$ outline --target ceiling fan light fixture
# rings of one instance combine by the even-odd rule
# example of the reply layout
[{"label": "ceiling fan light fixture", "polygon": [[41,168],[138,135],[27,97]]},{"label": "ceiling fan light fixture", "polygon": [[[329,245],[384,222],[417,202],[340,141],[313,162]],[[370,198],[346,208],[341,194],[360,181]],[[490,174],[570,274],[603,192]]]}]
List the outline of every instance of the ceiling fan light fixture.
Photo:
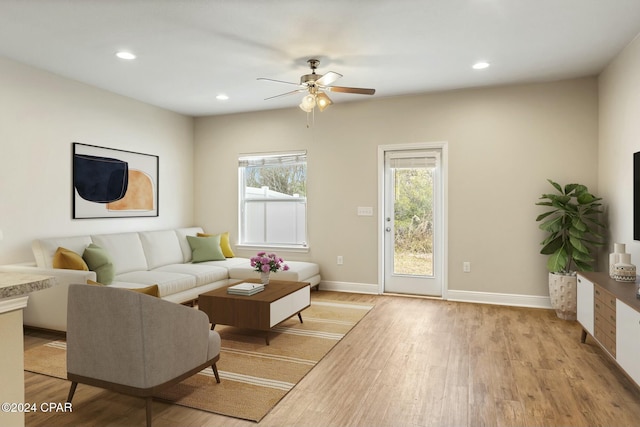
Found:
[{"label": "ceiling fan light fixture", "polygon": [[312,112],[313,110],[312,106],[311,108],[310,108],[306,106],[302,103],[300,105],[299,103],[299,108],[304,111],[308,113]]},{"label": "ceiling fan light fixture", "polygon": [[321,112],[325,110],[329,105],[333,104],[332,100],[324,93],[323,94],[322,92],[317,94],[317,98],[316,102]]},{"label": "ceiling fan light fixture", "polygon": [[313,109],[316,105],[316,96],[313,94],[309,94],[305,96],[304,96],[301,103],[301,106],[305,106],[304,107],[305,112],[308,108],[309,111]]}]

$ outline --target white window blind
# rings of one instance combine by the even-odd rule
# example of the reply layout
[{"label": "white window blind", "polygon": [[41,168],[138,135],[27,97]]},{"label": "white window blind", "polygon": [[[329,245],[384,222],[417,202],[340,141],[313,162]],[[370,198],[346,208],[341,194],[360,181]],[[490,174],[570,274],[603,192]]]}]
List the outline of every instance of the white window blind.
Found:
[{"label": "white window blind", "polygon": [[238,161],[239,173],[239,227],[240,245],[266,247],[307,248],[306,210],[307,205],[306,184],[306,151],[294,151],[296,152],[245,154],[240,156]]}]

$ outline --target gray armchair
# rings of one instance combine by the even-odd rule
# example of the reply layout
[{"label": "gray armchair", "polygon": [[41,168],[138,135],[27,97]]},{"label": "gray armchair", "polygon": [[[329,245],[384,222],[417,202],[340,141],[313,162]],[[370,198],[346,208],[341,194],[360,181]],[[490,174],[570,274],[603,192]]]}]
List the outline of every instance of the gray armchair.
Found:
[{"label": "gray armchair", "polygon": [[146,398],[146,410],[147,426],[151,426],[152,396],[160,389],[179,382],[209,366],[213,369],[216,381],[220,382],[216,364],[219,359],[220,337],[217,332],[210,330],[208,317],[205,313],[182,305],[128,290],[103,286],[81,285],[70,285],[68,296],[67,365],[67,377],[72,382],[67,401],[71,402],[78,383],[99,387],[122,393]]}]

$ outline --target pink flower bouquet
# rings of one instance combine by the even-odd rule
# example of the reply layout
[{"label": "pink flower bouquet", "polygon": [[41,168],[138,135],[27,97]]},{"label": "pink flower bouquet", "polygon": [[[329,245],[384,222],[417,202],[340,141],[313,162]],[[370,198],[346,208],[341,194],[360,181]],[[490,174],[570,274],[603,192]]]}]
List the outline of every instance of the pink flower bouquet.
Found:
[{"label": "pink flower bouquet", "polygon": [[255,257],[250,258],[251,266],[255,268],[255,271],[267,273],[268,272],[276,272],[281,269],[285,271],[289,270],[289,266],[285,264],[283,259],[279,257],[274,253],[268,254],[265,252],[259,252]]}]

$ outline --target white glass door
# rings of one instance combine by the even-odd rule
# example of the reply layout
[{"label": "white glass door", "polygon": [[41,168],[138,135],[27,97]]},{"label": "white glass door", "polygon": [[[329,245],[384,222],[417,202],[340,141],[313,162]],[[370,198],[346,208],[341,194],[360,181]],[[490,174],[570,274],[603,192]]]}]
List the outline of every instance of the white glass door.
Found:
[{"label": "white glass door", "polygon": [[384,152],[384,217],[383,221],[384,247],[384,292],[400,293],[433,296],[442,296],[443,280],[443,252],[441,150],[400,150]]}]

